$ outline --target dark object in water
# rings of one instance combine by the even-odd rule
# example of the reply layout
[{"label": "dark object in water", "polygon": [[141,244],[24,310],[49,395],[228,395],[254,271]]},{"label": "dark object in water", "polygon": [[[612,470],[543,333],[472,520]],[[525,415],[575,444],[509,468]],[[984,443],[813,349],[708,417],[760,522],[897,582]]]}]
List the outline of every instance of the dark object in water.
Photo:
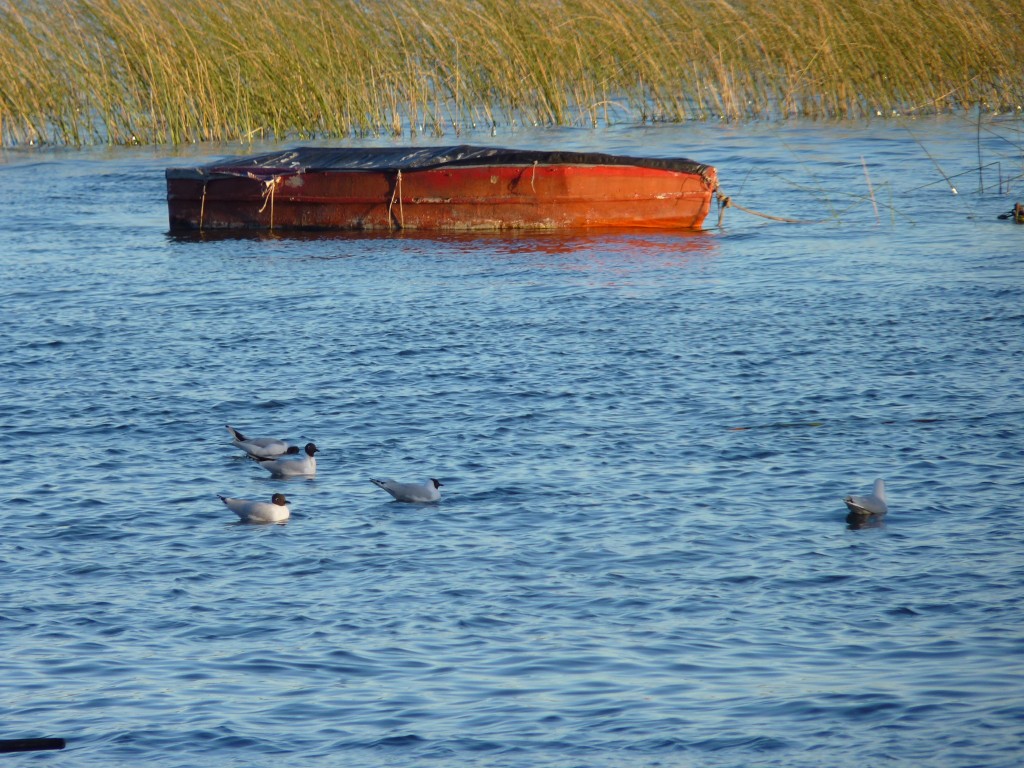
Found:
[{"label": "dark object in water", "polygon": [[997,217],[1003,220],[1012,218],[1017,224],[1024,224],[1024,204],[1017,202],[1012,210]]},{"label": "dark object in water", "polygon": [[8,753],[47,750],[60,750],[65,748],[66,744],[64,739],[58,738],[26,738],[24,739],[16,739],[0,740],[0,753]]},{"label": "dark object in water", "polygon": [[431,230],[454,231],[527,229],[618,228],[699,229],[709,210],[712,196],[718,185],[716,168],[681,158],[642,158],[583,152],[539,151],[462,145],[412,148],[354,148],[304,147],[272,153],[226,159],[199,167],[166,169],[169,222],[171,231],[288,229],[311,230]]},{"label": "dark object in water", "polygon": [[885,528],[885,517],[876,515],[866,515],[850,512],[846,517],[847,526],[849,530],[859,530],[869,528]]}]

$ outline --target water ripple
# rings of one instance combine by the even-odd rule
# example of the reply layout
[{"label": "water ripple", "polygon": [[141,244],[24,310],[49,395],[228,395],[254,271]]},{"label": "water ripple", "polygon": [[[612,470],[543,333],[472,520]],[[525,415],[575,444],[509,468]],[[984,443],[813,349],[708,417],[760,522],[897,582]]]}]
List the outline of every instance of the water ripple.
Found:
[{"label": "water ripple", "polygon": [[[65,757],[80,766],[476,765],[615,768],[626,765],[1017,765],[1021,738],[1021,523],[1022,259],[1007,230],[963,215],[963,199],[908,197],[905,214],[928,226],[887,228],[869,217],[836,227],[786,228],[735,219],[724,232],[451,236],[391,235],[177,241],[163,233],[163,158],[129,153],[114,160],[57,159],[61,188],[34,205],[41,169],[32,162],[5,166],[5,182],[25,211],[0,208],[5,233],[1,422],[14,456],[4,496],[8,511],[0,573],[1,701],[10,738],[48,733],[69,739]],[[754,164],[745,192],[789,206],[820,203],[759,170],[797,167],[774,133],[688,126],[730,176]],[[279,482],[227,445],[223,423],[320,445],[320,470],[314,480]],[[815,174],[862,182],[861,162],[828,126],[783,128],[783,135],[813,150]],[[294,514],[285,526],[240,526],[219,502],[218,492],[262,498],[284,488]],[[442,478],[446,497],[437,505],[399,505],[367,482],[378,474]],[[869,488],[875,476],[886,476],[892,511],[881,525],[848,525],[842,496]],[[935,171],[918,144],[879,126],[895,184]],[[679,148],[678,126],[613,129],[606,141]],[[976,129],[936,121],[929,136],[976,158]],[[544,141],[594,141],[569,130]],[[149,214],[125,223],[126,201]]]}]

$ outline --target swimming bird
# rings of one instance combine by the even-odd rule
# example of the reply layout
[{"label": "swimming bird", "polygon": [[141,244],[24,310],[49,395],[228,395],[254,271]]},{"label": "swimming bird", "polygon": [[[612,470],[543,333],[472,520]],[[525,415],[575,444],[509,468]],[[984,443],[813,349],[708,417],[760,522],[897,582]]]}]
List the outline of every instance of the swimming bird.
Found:
[{"label": "swimming bird", "polygon": [[848,496],[843,500],[851,514],[868,516],[875,515],[883,515],[887,513],[887,508],[884,479],[876,479],[874,483],[873,492],[866,496]]},{"label": "swimming bird", "polygon": [[248,438],[239,431],[226,424],[227,429],[232,436],[232,444],[240,448],[252,457],[261,458],[272,458],[290,453],[298,453],[298,447],[290,445],[287,441],[274,438]]},{"label": "swimming bird", "polygon": [[230,509],[240,518],[241,522],[250,523],[274,523],[286,521],[290,516],[290,511],[287,505],[288,501],[282,493],[274,493],[270,502],[255,501],[218,495],[225,505]]},{"label": "swimming bird", "polygon": [[314,454],[320,450],[311,442],[305,445],[303,452],[270,458],[251,457],[267,470],[275,477],[312,476],[316,474],[317,463]]},{"label": "swimming bird", "polygon": [[415,503],[428,503],[438,501],[441,496],[439,489],[443,485],[438,479],[430,479],[423,483],[409,483],[399,482],[392,479],[378,479],[370,478],[370,482],[391,494],[397,501]]}]

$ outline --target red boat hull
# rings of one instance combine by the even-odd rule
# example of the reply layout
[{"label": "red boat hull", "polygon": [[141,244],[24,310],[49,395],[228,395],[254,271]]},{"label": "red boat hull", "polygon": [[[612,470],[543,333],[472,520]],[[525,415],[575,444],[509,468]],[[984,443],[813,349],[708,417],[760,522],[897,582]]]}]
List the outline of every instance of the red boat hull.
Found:
[{"label": "red boat hull", "polygon": [[699,229],[708,213],[717,181],[715,169],[707,165],[699,174],[628,165],[531,164],[527,165],[472,165],[404,170],[301,170],[260,168],[256,174],[237,168],[167,170],[167,191],[171,230],[279,229],[322,230],[430,230],[445,231],[588,228],[622,228]]}]

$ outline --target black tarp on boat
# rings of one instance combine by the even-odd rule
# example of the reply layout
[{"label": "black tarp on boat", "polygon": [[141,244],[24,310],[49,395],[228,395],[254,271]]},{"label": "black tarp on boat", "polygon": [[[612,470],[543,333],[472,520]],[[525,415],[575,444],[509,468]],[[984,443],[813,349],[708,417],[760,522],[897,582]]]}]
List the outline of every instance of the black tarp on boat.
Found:
[{"label": "black tarp on boat", "polygon": [[366,148],[328,147],[300,147],[276,152],[229,158],[194,168],[173,168],[167,170],[167,178],[206,176],[219,174],[264,176],[337,170],[391,172],[429,169],[447,166],[510,165],[591,165],[632,166],[703,175],[709,166],[684,158],[663,158],[637,157],[587,152],[530,150],[464,145],[416,148],[400,147]]}]

